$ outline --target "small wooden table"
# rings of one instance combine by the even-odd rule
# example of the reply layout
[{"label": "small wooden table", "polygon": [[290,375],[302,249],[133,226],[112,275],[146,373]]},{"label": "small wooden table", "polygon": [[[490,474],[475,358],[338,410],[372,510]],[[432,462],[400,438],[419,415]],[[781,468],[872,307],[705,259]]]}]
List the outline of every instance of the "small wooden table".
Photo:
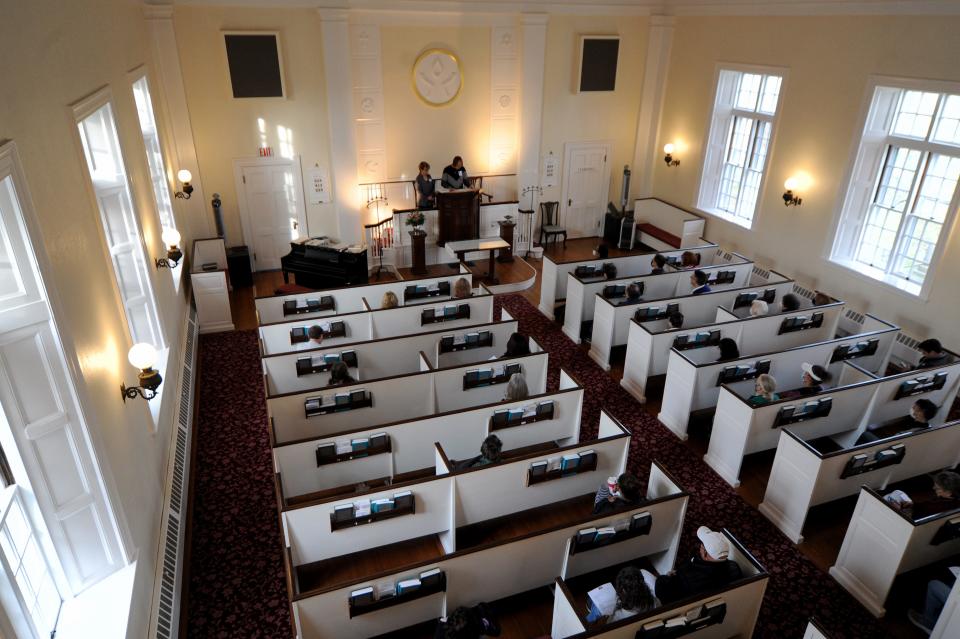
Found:
[{"label": "small wooden table", "polygon": [[497,260],[502,263],[509,263],[514,261],[512,249],[514,230],[517,224],[511,220],[500,220],[498,222],[501,239],[508,243],[508,247],[500,252]]},{"label": "small wooden table", "polygon": [[482,238],[472,240],[450,241],[446,242],[445,248],[455,254],[459,261],[464,261],[464,255],[469,252],[482,251],[489,251],[488,271],[486,276],[490,284],[500,283],[495,274],[496,262],[495,255],[497,250],[501,250],[509,248],[510,244],[502,239],[498,238]]}]

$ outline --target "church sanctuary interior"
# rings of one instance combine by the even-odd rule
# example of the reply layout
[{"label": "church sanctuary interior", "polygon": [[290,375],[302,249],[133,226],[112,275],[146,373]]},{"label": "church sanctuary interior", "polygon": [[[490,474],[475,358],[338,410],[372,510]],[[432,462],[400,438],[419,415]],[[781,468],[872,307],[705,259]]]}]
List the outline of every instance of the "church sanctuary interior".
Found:
[{"label": "church sanctuary interior", "polygon": [[960,638],[960,0],[0,0],[0,639],[883,639]]}]

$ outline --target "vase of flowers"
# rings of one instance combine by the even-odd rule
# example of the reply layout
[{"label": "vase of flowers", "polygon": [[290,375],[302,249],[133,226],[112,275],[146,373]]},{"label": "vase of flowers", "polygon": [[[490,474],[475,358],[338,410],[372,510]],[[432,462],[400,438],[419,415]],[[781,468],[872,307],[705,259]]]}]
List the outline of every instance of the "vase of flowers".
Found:
[{"label": "vase of flowers", "polygon": [[413,227],[413,232],[418,234],[423,232],[422,227],[425,221],[425,216],[423,212],[415,211],[408,214],[405,221],[405,225]]}]

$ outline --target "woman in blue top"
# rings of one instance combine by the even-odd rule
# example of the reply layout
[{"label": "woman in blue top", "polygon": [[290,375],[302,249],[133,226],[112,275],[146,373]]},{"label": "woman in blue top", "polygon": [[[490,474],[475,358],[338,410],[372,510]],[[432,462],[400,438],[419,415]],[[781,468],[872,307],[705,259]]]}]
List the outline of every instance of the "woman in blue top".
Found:
[{"label": "woman in blue top", "polygon": [[419,172],[416,178],[415,183],[416,196],[418,209],[430,209],[435,207],[435,183],[429,172],[430,166],[427,162],[423,161],[418,166]]}]

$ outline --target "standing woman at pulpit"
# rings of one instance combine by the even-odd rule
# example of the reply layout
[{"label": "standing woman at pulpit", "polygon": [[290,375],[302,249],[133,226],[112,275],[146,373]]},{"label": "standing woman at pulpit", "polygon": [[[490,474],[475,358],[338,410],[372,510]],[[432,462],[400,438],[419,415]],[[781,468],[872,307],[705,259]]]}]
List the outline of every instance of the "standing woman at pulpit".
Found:
[{"label": "standing woman at pulpit", "polygon": [[435,208],[436,204],[435,195],[435,182],[429,172],[430,166],[427,162],[423,161],[418,165],[419,172],[414,182],[415,186],[417,205],[419,209],[430,209]]},{"label": "standing woman at pulpit", "polygon": [[470,188],[470,181],[463,163],[461,156],[455,156],[451,164],[444,168],[441,184],[448,189],[457,189]]}]

